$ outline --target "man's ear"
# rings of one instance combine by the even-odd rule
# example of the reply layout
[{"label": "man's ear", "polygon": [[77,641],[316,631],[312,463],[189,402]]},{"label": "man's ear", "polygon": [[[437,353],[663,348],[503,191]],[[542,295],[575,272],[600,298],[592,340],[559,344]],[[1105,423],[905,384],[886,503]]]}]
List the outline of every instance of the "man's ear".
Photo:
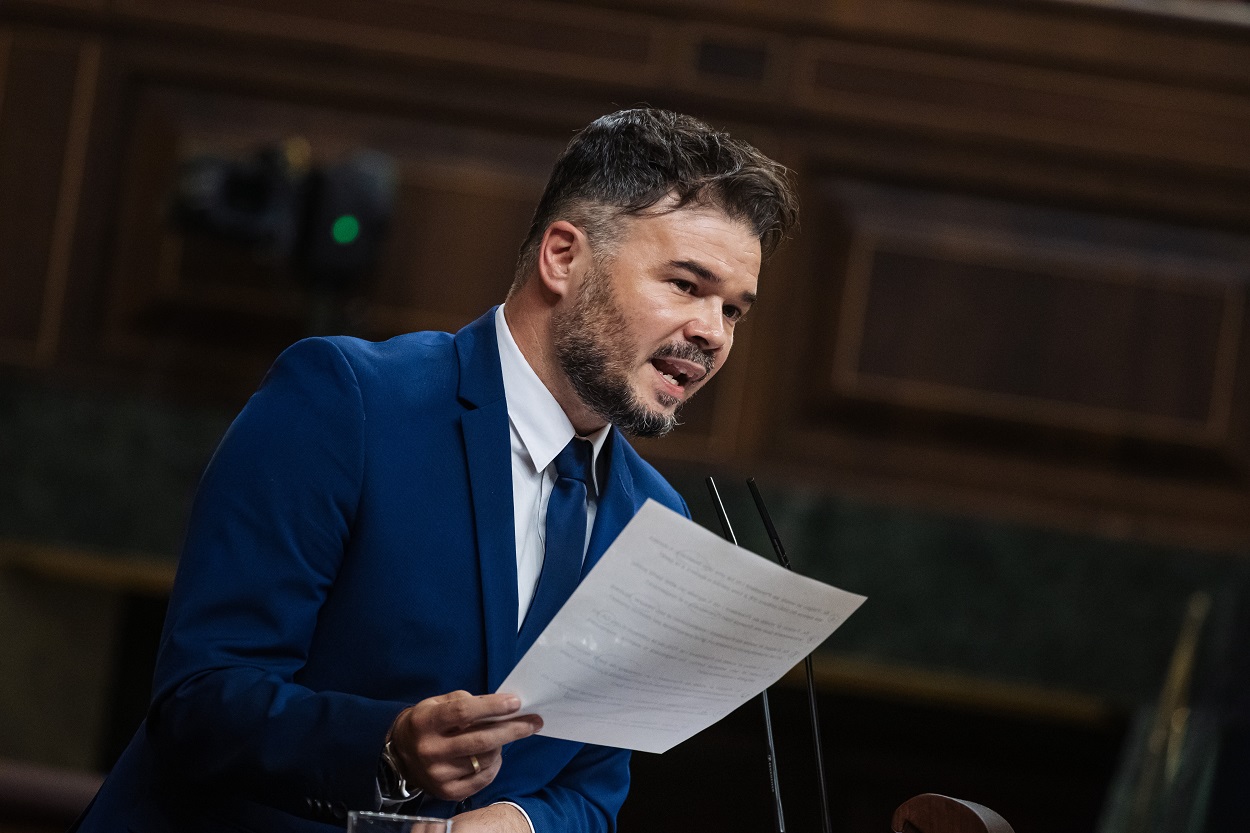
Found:
[{"label": "man's ear", "polygon": [[558,220],[548,226],[540,243],[537,260],[538,274],[544,288],[558,297],[565,297],[576,286],[591,263],[591,255],[589,242],[584,232],[568,221]]}]

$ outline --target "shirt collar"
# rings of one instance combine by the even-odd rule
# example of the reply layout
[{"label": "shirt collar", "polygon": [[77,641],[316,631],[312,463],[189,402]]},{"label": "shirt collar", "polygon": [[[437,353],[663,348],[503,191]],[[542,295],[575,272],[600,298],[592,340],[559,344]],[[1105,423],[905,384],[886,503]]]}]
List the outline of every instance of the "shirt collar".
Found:
[{"label": "shirt collar", "polygon": [[[535,471],[542,472],[577,433],[562,408],[531,366],[512,336],[501,305],[496,311],[495,323],[505,394],[510,422],[517,433]],[[596,481],[596,492],[601,490],[598,468],[599,454],[606,442],[611,426],[606,425],[584,438],[591,441],[593,447],[592,468]]]}]

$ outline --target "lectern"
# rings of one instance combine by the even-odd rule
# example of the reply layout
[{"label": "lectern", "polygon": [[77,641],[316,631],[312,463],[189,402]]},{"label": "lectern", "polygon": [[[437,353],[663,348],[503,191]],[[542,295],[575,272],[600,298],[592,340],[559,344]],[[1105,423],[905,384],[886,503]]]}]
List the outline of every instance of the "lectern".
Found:
[{"label": "lectern", "polygon": [[927,793],[913,797],[896,809],[893,815],[891,830],[895,833],[1015,833],[1010,825],[994,811],[979,804],[932,793]]}]

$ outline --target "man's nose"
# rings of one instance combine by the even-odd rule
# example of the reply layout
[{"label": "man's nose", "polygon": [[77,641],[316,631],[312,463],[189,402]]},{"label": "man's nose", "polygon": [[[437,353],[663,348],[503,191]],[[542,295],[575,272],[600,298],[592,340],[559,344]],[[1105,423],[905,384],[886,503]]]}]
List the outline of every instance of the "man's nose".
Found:
[{"label": "man's nose", "polygon": [[713,351],[719,350],[727,344],[728,336],[722,311],[722,303],[716,299],[710,298],[700,305],[685,327],[685,335],[687,339],[698,344],[704,349]]}]

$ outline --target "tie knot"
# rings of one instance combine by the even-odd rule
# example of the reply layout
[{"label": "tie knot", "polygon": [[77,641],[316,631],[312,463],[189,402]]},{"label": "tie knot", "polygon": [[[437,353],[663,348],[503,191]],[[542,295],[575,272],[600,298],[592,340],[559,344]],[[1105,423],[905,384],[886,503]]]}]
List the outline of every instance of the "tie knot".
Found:
[{"label": "tie knot", "polygon": [[592,444],[588,441],[575,436],[556,457],[555,462],[558,478],[571,478],[579,481],[585,485],[588,494],[593,496],[596,492],[592,470],[593,450]]}]

